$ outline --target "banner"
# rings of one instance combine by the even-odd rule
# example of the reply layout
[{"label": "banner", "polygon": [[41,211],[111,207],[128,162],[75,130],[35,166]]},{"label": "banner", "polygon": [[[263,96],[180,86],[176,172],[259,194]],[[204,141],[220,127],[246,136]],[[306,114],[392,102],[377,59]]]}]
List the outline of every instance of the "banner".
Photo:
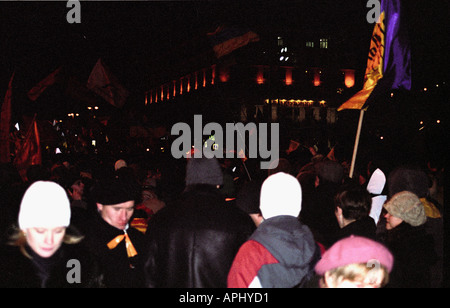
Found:
[{"label": "banner", "polygon": [[377,101],[379,97],[385,94],[392,89],[400,89],[411,90],[411,61],[409,40],[406,31],[406,27],[402,24],[404,21],[401,17],[401,9],[400,0],[382,0],[381,5],[381,13],[378,21],[375,26],[371,39],[370,47],[365,74],[363,89],[356,94],[338,108],[338,112],[344,109],[365,109],[372,103]]},{"label": "banner", "polygon": [[10,156],[10,139],[11,113],[12,88],[12,84],[15,73],[13,73],[9,82],[8,86],[3,103],[1,107],[0,120],[0,163],[8,163],[11,161]]},{"label": "banner", "polygon": [[120,84],[118,80],[103,63],[100,58],[95,65],[88,79],[87,88],[95,93],[117,108],[121,108],[124,104],[129,94],[126,88]]},{"label": "banner", "polygon": [[16,156],[14,160],[14,164],[19,172],[23,179],[26,179],[26,172],[29,166],[34,165],[38,165],[42,164],[42,155],[41,151],[39,133],[35,115],[29,127],[24,139],[16,139]]},{"label": "banner", "polygon": [[30,100],[34,101],[50,86],[54,84],[57,80],[61,71],[61,67],[57,69],[41,81],[28,92],[28,96]]},{"label": "banner", "polygon": [[245,46],[251,42],[255,42],[259,41],[259,37],[257,34],[246,28],[242,28],[234,26],[229,27],[219,26],[215,32],[207,34],[217,58],[224,56],[241,47]]}]

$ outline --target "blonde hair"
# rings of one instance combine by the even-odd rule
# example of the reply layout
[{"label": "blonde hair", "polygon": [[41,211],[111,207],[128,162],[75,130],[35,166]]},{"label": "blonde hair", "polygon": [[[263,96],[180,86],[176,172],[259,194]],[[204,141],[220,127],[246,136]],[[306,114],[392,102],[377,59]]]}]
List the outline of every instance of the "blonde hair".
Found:
[{"label": "blonde hair", "polygon": [[[8,245],[19,247],[20,250],[23,255],[30,259],[32,258],[25,248],[27,245],[27,240],[26,235],[24,231],[18,228],[15,228],[12,234],[9,238]],[[66,232],[63,238],[63,243],[68,244],[77,244],[83,240],[84,236],[69,234]]]},{"label": "blonde hair", "polygon": [[332,285],[338,285],[344,281],[359,282],[365,284],[369,286],[378,287],[382,287],[386,285],[389,281],[389,273],[386,267],[377,262],[372,263],[370,261],[366,263],[354,263],[339,267],[329,270],[326,274],[328,278]]}]

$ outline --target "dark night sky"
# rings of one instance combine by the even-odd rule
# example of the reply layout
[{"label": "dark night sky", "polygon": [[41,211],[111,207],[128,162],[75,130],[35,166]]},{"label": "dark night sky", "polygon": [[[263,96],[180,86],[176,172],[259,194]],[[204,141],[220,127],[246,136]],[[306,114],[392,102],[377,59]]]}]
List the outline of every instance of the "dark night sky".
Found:
[{"label": "dark night sky", "polygon": [[[341,40],[348,41],[348,46],[358,59],[366,59],[372,27],[366,21],[366,1],[355,1],[316,0],[312,1],[113,1],[81,1],[81,24],[68,24],[66,20],[67,9],[65,1],[40,2],[0,1],[0,40],[1,44],[0,59],[0,88],[2,97],[12,72],[16,71],[15,87],[27,90],[61,65],[68,66],[85,81],[97,59],[101,56],[125,86],[138,94],[147,89],[150,79],[168,65],[184,61],[192,54],[204,52],[209,49],[205,33],[214,31],[220,23],[245,24],[263,37],[273,36],[279,33],[294,36],[318,31],[337,35]],[[444,5],[444,1],[420,1],[406,1],[411,36],[413,57],[413,75],[418,86],[445,79],[448,66],[448,4]]]}]

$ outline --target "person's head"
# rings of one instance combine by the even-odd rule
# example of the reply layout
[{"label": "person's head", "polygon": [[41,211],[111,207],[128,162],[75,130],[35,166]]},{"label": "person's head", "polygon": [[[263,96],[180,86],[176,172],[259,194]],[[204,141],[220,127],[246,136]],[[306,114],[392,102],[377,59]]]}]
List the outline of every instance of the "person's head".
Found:
[{"label": "person's head", "polygon": [[161,209],[165,206],[165,202],[160,199],[157,193],[155,188],[152,186],[144,186],[141,193],[142,204],[153,211],[155,213]]},{"label": "person's head", "polygon": [[270,176],[263,182],[260,195],[260,209],[264,219],[268,219],[273,217],[286,215],[296,217],[298,217],[301,210],[302,196],[302,192],[301,187],[297,179],[291,175],[281,172],[279,172]]},{"label": "person's head", "polygon": [[268,176],[272,175],[279,172],[283,172],[289,174],[291,173],[292,169],[292,167],[289,161],[285,158],[280,158],[278,159],[273,161],[271,165],[269,166],[271,167],[276,165],[276,167],[268,169]]},{"label": "person's head", "polygon": [[387,181],[388,187],[388,193],[390,197],[402,191],[409,191],[415,194],[420,198],[427,197],[430,185],[430,181],[426,173],[422,170],[416,167],[408,166],[402,166],[395,169],[389,173]]},{"label": "person's head", "polygon": [[134,187],[130,187],[130,183],[117,177],[114,177],[106,179],[102,179],[95,188],[95,194],[97,209],[100,215],[107,223],[116,228],[121,230],[125,230],[134,212],[135,207],[136,193]]},{"label": "person's head", "polygon": [[368,287],[377,288],[385,286],[389,280],[389,274],[392,270],[394,259],[390,251],[382,244],[364,237],[352,235],[337,242],[328,249],[316,265],[315,270],[318,275],[322,276],[321,287],[334,288],[343,288]]},{"label": "person's head", "polygon": [[128,166],[125,160],[121,159],[120,159],[115,162],[114,167],[115,171],[116,171],[122,168],[122,167],[126,167]]},{"label": "person's head", "polygon": [[66,229],[70,223],[71,214],[70,203],[66,191],[59,184],[49,181],[35,181],[26,191],[21,202],[18,219],[18,224],[24,239],[26,239],[26,244],[39,256],[45,258],[51,257],[61,246],[65,237]]},{"label": "person's head", "polygon": [[422,225],[426,222],[426,216],[424,207],[417,195],[409,191],[402,191],[392,196],[384,205],[384,207],[387,212],[385,216],[386,220],[386,229],[390,230],[395,228],[403,222],[415,227]]},{"label": "person's head", "polygon": [[201,185],[207,185],[219,187],[219,186],[223,185],[223,175],[221,167],[216,157],[208,158],[204,157],[198,158],[189,158],[187,163],[186,170],[186,186]]},{"label": "person's head", "polygon": [[262,222],[263,218],[259,207],[260,203],[260,199],[261,183],[260,181],[250,181],[252,182],[245,183],[237,195],[236,202],[236,206],[249,215],[252,220],[257,227]]},{"label": "person's head", "polygon": [[359,220],[368,216],[370,212],[372,200],[369,192],[365,189],[356,185],[351,186],[343,189],[337,193],[334,199],[336,209],[335,213],[339,224],[342,228],[345,224],[345,221],[351,222],[352,221]]},{"label": "person's head", "polygon": [[327,183],[342,184],[344,176],[344,169],[341,164],[335,161],[325,160],[319,162],[314,165],[315,171],[320,184],[323,183]]}]

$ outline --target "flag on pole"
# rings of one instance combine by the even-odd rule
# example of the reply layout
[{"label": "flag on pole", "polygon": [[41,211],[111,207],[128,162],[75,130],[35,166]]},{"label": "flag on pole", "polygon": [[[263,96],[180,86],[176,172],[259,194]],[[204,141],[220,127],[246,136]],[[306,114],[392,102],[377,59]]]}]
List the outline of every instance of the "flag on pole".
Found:
[{"label": "flag on pole", "polygon": [[403,18],[401,18],[401,9],[400,0],[381,0],[381,14],[375,26],[371,39],[370,47],[365,74],[363,89],[356,94],[338,108],[338,112],[344,109],[365,109],[382,95],[393,89],[400,89],[411,90],[411,65],[410,46]]},{"label": "flag on pole", "polygon": [[234,26],[226,27],[220,26],[212,33],[207,34],[217,58],[219,58],[228,54],[239,48],[245,46],[250,43],[259,41],[259,36],[254,32],[246,28]]},{"label": "flag on pole", "polygon": [[42,162],[42,156],[40,144],[40,140],[38,128],[36,119],[36,115],[35,115],[29,127],[24,139],[16,139],[16,156],[14,160],[14,164],[23,179],[26,179],[26,172],[29,166],[34,165],[40,165]]},{"label": "flag on pole", "polygon": [[35,86],[28,92],[28,96],[30,100],[35,101],[48,87],[52,85],[58,80],[62,67],[60,67],[46,77]]},{"label": "flag on pole", "polygon": [[0,120],[0,163],[10,163],[10,141],[9,134],[10,136],[11,116],[11,111],[12,89],[12,84],[15,72],[13,73],[9,82],[5,97],[3,103],[1,107]]},{"label": "flag on pole", "polygon": [[87,88],[95,93],[117,108],[121,108],[124,104],[129,94],[128,91],[118,80],[104,64],[100,58],[96,63],[88,79]]}]

